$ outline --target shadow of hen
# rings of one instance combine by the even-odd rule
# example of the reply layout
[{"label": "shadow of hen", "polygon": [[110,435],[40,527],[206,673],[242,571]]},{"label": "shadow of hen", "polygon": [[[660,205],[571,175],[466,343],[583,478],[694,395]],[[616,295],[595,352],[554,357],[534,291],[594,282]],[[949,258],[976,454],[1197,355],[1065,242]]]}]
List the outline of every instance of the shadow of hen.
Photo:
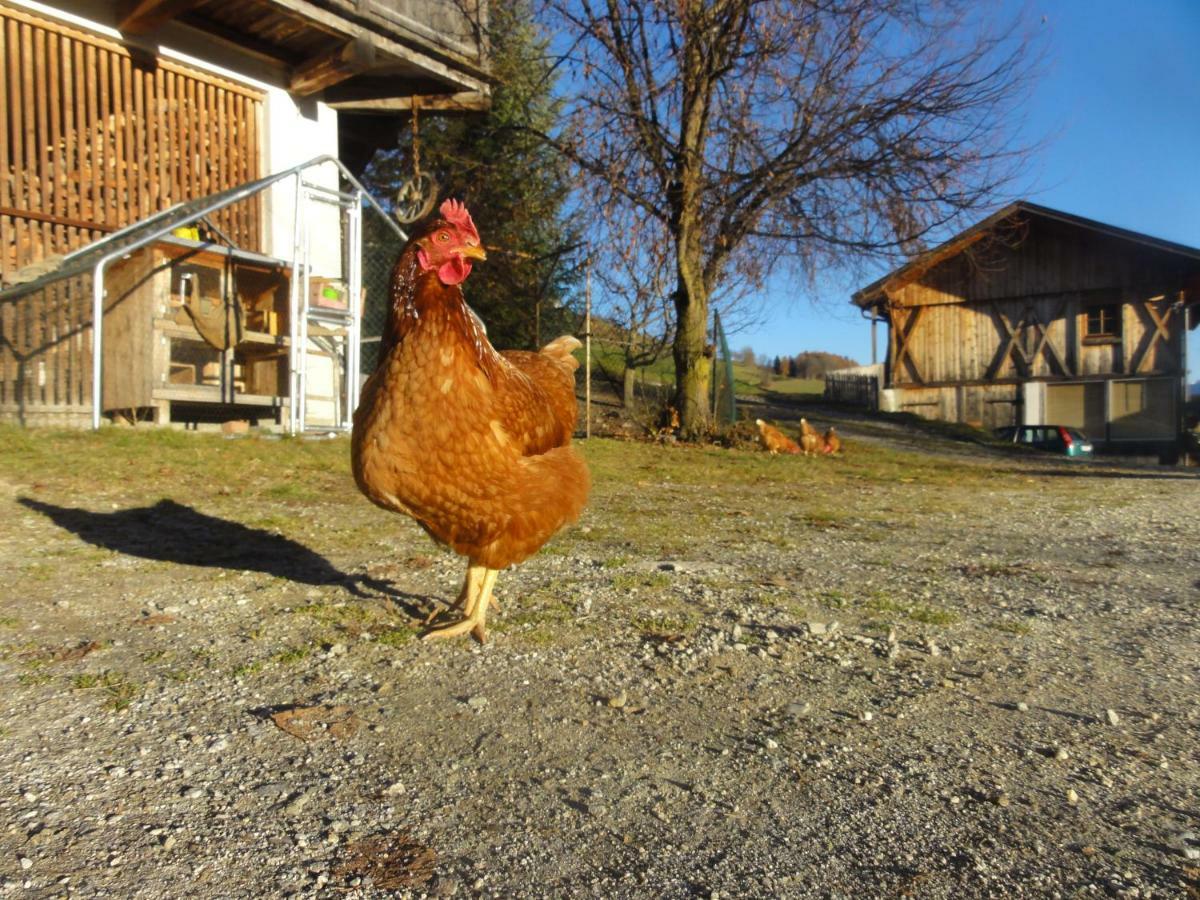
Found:
[{"label": "shadow of hen", "polygon": [[23,496],[18,503],[47,517],[58,526],[73,533],[89,544],[139,558],[201,567],[255,571],[307,585],[342,585],[358,598],[368,596],[361,588],[366,587],[395,599],[385,583],[369,577],[344,573],[315,551],[287,537],[201,512],[166,498],[151,506],[105,512],[60,506]]}]

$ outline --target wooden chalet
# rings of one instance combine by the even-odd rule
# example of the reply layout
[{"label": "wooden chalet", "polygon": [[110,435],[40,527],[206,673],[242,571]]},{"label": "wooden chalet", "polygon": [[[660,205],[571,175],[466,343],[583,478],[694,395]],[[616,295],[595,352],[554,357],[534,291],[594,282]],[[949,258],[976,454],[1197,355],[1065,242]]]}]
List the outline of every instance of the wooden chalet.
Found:
[{"label": "wooden chalet", "polygon": [[[167,208],[283,171],[325,154],[336,157],[359,173],[378,147],[392,145],[415,103],[428,111],[486,109],[490,94],[485,38],[486,0],[0,0],[0,292],[53,268],[60,257]],[[84,297],[57,289],[10,300],[0,293],[0,418],[34,424],[85,424],[92,405],[91,307]],[[288,296],[282,261],[292,259],[296,190],[283,183],[215,214],[212,223],[238,251],[195,256],[190,262],[215,271],[241,266],[251,295],[244,311],[262,349],[286,341],[287,325],[270,296]],[[121,395],[123,361],[154,352],[161,339],[201,337],[181,314],[162,335],[142,319],[120,332],[147,332],[129,347],[105,345],[105,392],[110,372]],[[194,364],[196,385],[158,381],[190,377],[185,363],[136,359],[134,370],[152,372],[157,412],[169,414],[165,390],[204,399],[204,363]],[[246,361],[240,387],[256,381],[276,408],[288,388],[269,377],[273,366],[258,358]],[[161,318],[171,298],[164,295],[144,304]],[[178,246],[154,248],[155,261],[181,255]],[[176,291],[180,273],[163,276],[164,292]],[[339,189],[336,171],[323,175],[327,189]],[[323,240],[335,252],[340,244],[335,230]],[[218,290],[228,291],[231,276],[222,275]],[[116,397],[104,407],[130,404]]]},{"label": "wooden chalet", "polygon": [[1101,448],[1166,453],[1178,442],[1185,396],[1186,330],[1200,322],[1200,250],[1026,202],[1020,200],[855,293],[853,303],[889,328],[879,408],[990,428],[1023,424],[1058,424],[1078,427]]}]

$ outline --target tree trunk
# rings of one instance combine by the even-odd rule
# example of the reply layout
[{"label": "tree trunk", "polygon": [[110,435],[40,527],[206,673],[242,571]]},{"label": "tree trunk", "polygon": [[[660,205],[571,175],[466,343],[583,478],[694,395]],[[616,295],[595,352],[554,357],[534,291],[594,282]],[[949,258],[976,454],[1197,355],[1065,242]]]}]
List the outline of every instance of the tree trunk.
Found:
[{"label": "tree trunk", "polygon": [[636,369],[626,363],[623,374],[623,393],[622,402],[623,406],[626,410],[630,410],[633,406]]},{"label": "tree trunk", "polygon": [[[706,352],[708,336],[708,297],[696,279],[685,279],[681,266],[680,282],[675,295],[677,327],[673,348],[676,377],[676,386],[674,404],[680,416],[680,435],[686,440],[698,440],[708,435],[710,428],[710,404],[711,356]],[[689,287],[684,280],[694,281]]]}]

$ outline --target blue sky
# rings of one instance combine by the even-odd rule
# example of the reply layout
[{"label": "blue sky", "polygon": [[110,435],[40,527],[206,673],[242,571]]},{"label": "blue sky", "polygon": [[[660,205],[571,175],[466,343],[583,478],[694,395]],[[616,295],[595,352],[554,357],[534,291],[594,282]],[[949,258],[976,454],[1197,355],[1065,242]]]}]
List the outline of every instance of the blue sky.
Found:
[{"label": "blue sky", "polygon": [[[1112,0],[1038,0],[1025,4],[1030,22],[1045,31],[1046,57],[1044,74],[1033,92],[1019,138],[1048,142],[1031,160],[1020,195],[1042,205],[1200,248],[1200,0],[1146,0],[1137,4]],[[865,363],[870,361],[870,327],[849,303],[849,293],[871,280],[824,284],[819,298],[779,277],[769,287],[764,325],[730,337],[733,347],[752,346],[758,353],[774,356],[815,349],[839,353]],[[1200,328],[1189,335],[1190,381],[1200,378]],[[882,359],[886,330],[879,328],[879,352]]]}]

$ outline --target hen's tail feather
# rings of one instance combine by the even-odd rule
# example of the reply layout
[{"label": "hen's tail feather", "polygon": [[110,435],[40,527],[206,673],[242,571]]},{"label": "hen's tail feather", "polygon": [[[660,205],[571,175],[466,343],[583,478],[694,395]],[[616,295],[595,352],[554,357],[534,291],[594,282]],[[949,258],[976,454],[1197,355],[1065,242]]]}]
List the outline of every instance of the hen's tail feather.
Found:
[{"label": "hen's tail feather", "polygon": [[567,366],[572,373],[578,368],[579,361],[572,355],[573,351],[583,346],[581,341],[570,335],[563,335],[541,348],[540,353],[551,358],[556,362]]},{"label": "hen's tail feather", "polygon": [[559,447],[543,454],[522,458],[513,471],[497,483],[496,507],[505,511],[509,520],[496,539],[482,546],[454,549],[471,557],[471,562],[493,568],[501,568],[521,561],[534,553],[552,536],[565,526],[577,520],[586,502],[590,489],[590,475],[584,462],[572,447]]}]

